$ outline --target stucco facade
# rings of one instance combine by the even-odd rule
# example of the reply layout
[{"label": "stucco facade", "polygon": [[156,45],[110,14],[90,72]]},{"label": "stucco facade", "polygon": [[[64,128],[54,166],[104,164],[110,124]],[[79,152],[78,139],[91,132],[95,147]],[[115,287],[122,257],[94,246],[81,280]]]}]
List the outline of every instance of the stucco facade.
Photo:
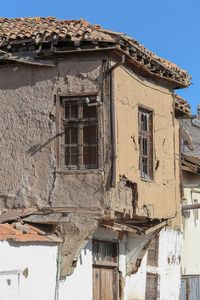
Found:
[{"label": "stucco facade", "polygon": [[[154,82],[143,79],[124,67],[116,69],[115,79],[116,97],[117,155],[117,177],[124,175],[131,181],[136,182],[138,190],[138,201],[136,211],[138,215],[145,215],[154,218],[174,218],[179,210],[180,205],[178,200],[180,195],[179,187],[180,183],[179,174],[179,164],[176,158],[179,154],[179,126],[177,121],[174,117],[174,100],[172,92],[169,88],[160,86]],[[139,164],[138,126],[138,125],[138,107],[143,107],[153,111],[153,176],[152,180],[142,180],[140,175]]]}]

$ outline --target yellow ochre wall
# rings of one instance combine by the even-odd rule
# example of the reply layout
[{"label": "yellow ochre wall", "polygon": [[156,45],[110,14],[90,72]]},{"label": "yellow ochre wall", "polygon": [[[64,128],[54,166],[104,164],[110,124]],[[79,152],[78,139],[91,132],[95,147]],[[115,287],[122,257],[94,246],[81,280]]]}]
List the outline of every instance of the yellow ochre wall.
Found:
[{"label": "yellow ochre wall", "polygon": [[[119,176],[125,175],[129,180],[137,183],[138,193],[138,197],[137,214],[144,215],[154,218],[161,218],[174,217],[179,212],[180,204],[179,175],[179,142],[178,133],[179,127],[178,120],[174,119],[173,106],[173,99],[172,92],[168,89],[141,78],[124,67],[115,68],[114,75],[114,81],[116,108],[117,155],[117,166],[116,179],[119,180]],[[138,106],[142,106],[153,110],[153,147],[154,167],[154,177],[152,181],[145,181],[140,179],[139,162],[138,129]],[[158,165],[157,170],[155,170],[155,165]]]}]

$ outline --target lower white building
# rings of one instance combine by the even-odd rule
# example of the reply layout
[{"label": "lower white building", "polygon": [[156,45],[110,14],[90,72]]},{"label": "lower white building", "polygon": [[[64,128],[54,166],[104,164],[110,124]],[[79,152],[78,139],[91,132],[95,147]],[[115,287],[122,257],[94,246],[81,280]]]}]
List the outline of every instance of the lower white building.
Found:
[{"label": "lower white building", "polygon": [[17,223],[18,224],[0,224],[0,300],[38,300],[42,299],[47,300],[54,300],[56,291],[57,265],[58,245],[61,240],[54,236],[46,236],[44,232],[36,228],[29,225],[24,226]]},{"label": "lower white building", "polygon": [[[151,244],[150,249],[144,256],[142,260],[138,258],[134,261],[134,256],[140,258],[141,246],[144,241],[144,236],[125,235],[120,241],[117,233],[103,229],[98,229],[94,235],[93,240],[90,240],[82,251],[76,267],[73,274],[60,282],[59,289],[59,300],[65,300],[67,295],[69,300],[77,300],[81,299],[94,300],[104,299],[117,300],[115,299],[132,300],[178,300],[180,295],[180,286],[181,280],[180,269],[181,255],[180,257],[182,235],[180,231],[176,231],[169,228],[164,228],[154,242]],[[128,275],[131,262],[138,266],[133,274]],[[150,235],[145,238],[150,240]],[[115,255],[118,251],[117,258]]]},{"label": "lower white building", "polygon": [[182,182],[183,188],[182,211],[183,216],[182,220],[183,228],[183,240],[182,263],[181,269],[182,275],[181,296],[181,300],[200,300],[200,261],[199,257],[200,249],[200,244],[199,240],[200,234],[200,166],[200,105],[197,108],[197,116],[189,119],[181,119],[182,132],[184,133],[182,137]]},{"label": "lower white building", "polygon": [[190,173],[186,174],[185,172],[184,177],[184,184],[183,213],[183,241],[182,264],[181,269],[182,275],[182,279],[181,300],[200,300],[200,261],[199,257],[200,249],[200,244],[199,240],[200,234],[200,214],[199,209],[195,209],[189,210],[185,209],[188,205],[192,206],[200,204],[200,189],[199,185],[200,181],[200,176]]},{"label": "lower white building", "polygon": [[22,225],[18,224],[0,224],[0,300],[38,300],[42,299],[47,300],[97,300],[101,299],[106,300],[152,300],[156,299],[165,300],[178,300],[180,287],[180,253],[181,233],[166,227],[158,235],[158,231],[144,235],[138,235],[127,233],[122,234],[118,231],[110,230],[100,227],[95,232],[92,239],[88,240],[81,252],[73,273],[62,280],[59,277],[59,243],[61,240],[38,229],[29,225]]}]

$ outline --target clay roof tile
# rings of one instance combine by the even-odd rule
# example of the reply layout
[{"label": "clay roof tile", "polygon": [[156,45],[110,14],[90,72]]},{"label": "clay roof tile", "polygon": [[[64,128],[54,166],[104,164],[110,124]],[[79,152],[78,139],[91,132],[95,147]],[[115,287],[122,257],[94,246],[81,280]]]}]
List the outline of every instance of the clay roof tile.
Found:
[{"label": "clay roof tile", "polygon": [[185,86],[190,85],[190,78],[187,72],[174,64],[158,56],[151,51],[147,49],[141,44],[132,38],[120,33],[104,29],[99,25],[91,25],[86,19],[74,20],[59,20],[51,16],[44,18],[38,17],[16,18],[0,18],[0,41],[5,41],[0,44],[1,48],[5,43],[9,43],[14,40],[18,41],[23,40],[33,40],[37,44],[47,40],[48,42],[48,38],[53,37],[57,39],[62,39],[72,37],[72,40],[81,41],[85,40],[106,41],[115,44],[124,43],[131,47],[135,47],[150,59],[150,58],[160,64],[169,71],[175,73],[172,77]]}]

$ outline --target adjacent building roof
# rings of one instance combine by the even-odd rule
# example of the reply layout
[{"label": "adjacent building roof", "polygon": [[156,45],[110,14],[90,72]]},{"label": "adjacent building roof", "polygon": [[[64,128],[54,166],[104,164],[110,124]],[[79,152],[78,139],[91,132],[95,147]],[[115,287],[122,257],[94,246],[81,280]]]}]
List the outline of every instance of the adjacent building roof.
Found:
[{"label": "adjacent building roof", "polygon": [[0,239],[1,241],[6,240],[12,240],[18,242],[24,243],[31,242],[38,242],[57,243],[63,241],[55,235],[51,234],[47,234],[46,232],[28,224],[22,224],[18,222],[19,223],[7,224],[9,223],[0,224]]},{"label": "adjacent building roof", "polygon": [[[184,119],[180,120],[180,123],[182,127],[187,133],[187,135],[185,135],[185,139],[183,136],[182,153],[182,164],[183,168],[195,173],[200,173],[200,110],[197,110],[198,113],[197,116],[189,119]],[[193,147],[192,148],[188,145],[192,143]]]},{"label": "adjacent building roof", "polygon": [[[144,47],[144,46],[132,38],[121,33],[103,29],[100,25],[91,25],[85,19],[75,20],[61,20],[51,17],[44,18],[36,17],[34,18],[16,18],[12,19],[4,18],[0,18],[0,50],[11,52],[12,48],[19,44],[25,45],[26,43],[40,45],[50,42],[53,43],[56,49],[58,42],[72,42],[78,51],[84,42],[91,43],[96,47],[106,47],[108,48],[112,46],[124,53],[133,61],[137,62],[143,70],[155,75],[177,83],[177,87],[185,87],[190,85],[190,77],[187,72],[169,61],[158,56]],[[53,52],[53,47],[50,48]],[[6,54],[3,51],[2,54]]]},{"label": "adjacent building roof", "polygon": [[179,95],[175,94],[174,96],[175,102],[175,108],[177,116],[188,116],[190,119],[191,113],[191,108],[189,104],[184,98]]}]

